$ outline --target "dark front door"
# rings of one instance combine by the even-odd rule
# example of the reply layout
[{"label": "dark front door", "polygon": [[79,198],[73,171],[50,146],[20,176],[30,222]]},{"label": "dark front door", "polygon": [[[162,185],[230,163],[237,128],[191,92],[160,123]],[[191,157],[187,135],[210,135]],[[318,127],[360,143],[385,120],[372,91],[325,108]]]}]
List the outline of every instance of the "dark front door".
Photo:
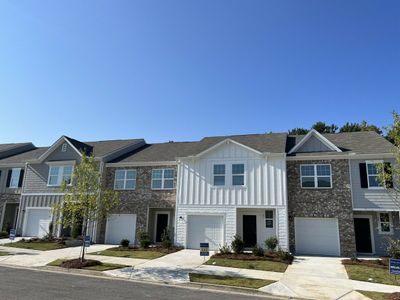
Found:
[{"label": "dark front door", "polygon": [[355,218],[354,221],[355,234],[356,242],[356,251],[362,253],[372,253],[371,231],[370,230],[370,222],[369,218]]},{"label": "dark front door", "polygon": [[157,214],[156,225],[156,237],[155,241],[157,242],[161,242],[162,240],[162,235],[165,229],[167,228],[168,224],[168,214],[166,213],[159,213]]},{"label": "dark front door", "polygon": [[256,215],[243,215],[243,240],[246,248],[253,247],[257,244],[257,232]]}]

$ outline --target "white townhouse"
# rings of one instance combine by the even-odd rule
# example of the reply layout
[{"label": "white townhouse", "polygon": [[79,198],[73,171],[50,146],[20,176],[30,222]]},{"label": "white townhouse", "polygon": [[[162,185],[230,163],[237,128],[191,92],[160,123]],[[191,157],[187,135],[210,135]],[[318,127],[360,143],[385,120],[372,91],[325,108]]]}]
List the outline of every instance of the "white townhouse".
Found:
[{"label": "white townhouse", "polygon": [[271,134],[259,134],[205,138],[196,144],[192,150],[192,155],[178,158],[177,190],[175,242],[187,248],[199,248],[201,241],[210,243],[210,249],[214,250],[225,244],[230,244],[234,235],[239,233],[248,249],[257,244],[263,246],[266,239],[273,236],[278,238],[280,247],[288,251],[288,227],[286,169],[286,156],[285,151],[287,134],[283,133],[273,133]]}]

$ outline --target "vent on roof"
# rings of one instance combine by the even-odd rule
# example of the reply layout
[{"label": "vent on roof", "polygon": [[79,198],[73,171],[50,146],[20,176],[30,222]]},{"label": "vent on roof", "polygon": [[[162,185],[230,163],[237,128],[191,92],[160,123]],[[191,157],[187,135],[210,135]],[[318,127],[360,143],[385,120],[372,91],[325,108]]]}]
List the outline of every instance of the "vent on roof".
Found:
[{"label": "vent on roof", "polygon": [[61,150],[62,152],[66,152],[67,148],[67,143],[63,143],[62,146]]}]

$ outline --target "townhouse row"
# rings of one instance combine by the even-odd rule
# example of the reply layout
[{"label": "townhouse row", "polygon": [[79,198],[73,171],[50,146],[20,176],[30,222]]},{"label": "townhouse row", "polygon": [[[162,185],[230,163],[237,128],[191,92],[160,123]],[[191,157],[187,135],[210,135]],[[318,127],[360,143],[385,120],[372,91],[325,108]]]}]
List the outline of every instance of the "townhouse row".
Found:
[{"label": "townhouse row", "polygon": [[[63,197],[60,186],[63,181],[71,182],[74,166],[79,163],[82,153],[93,155],[99,162],[103,180],[108,188],[118,190],[120,195],[120,204],[106,220],[92,225],[88,233],[96,243],[118,244],[124,237],[136,244],[139,231],[147,231],[152,242],[159,243],[166,227],[171,229],[175,244],[194,249],[199,248],[200,242],[208,242],[211,249],[218,249],[221,245],[229,244],[235,234],[240,234],[248,248],[257,244],[262,245],[267,238],[277,236],[281,248],[297,254],[348,256],[358,253],[384,255],[387,237],[399,238],[399,208],[386,188],[378,184],[376,162],[394,164],[393,145],[374,132],[321,134],[313,130],[306,135],[296,136],[280,133],[209,137],[193,142],[175,142],[148,144],[142,139],[83,142],[62,135],[51,147],[36,147],[30,143],[0,145],[0,231],[16,228],[18,235],[42,237],[47,234],[54,219],[51,210],[53,204],[62,201]],[[52,226],[56,236],[71,236],[70,229]]]}]

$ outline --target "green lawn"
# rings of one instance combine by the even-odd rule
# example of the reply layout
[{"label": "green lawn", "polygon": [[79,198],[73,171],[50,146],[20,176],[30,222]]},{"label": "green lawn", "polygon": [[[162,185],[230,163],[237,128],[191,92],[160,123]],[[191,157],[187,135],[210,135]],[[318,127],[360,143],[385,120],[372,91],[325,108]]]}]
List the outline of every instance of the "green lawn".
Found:
[{"label": "green lawn", "polygon": [[19,241],[17,242],[4,244],[3,246],[8,247],[20,248],[38,250],[44,251],[51,250],[61,249],[66,247],[65,245],[52,242],[25,242]]},{"label": "green lawn", "polygon": [[265,260],[241,260],[237,259],[217,258],[212,258],[206,262],[207,265],[211,265],[227,267],[250,269],[279,272],[285,272],[288,265],[284,263],[280,262],[271,261]]},{"label": "green lawn", "polygon": [[378,292],[364,291],[357,291],[360,293],[373,300],[387,300],[386,296],[390,294]]},{"label": "green lawn", "polygon": [[100,255],[118,257],[134,258],[145,259],[153,259],[161,257],[169,253],[166,253],[161,251],[147,250],[132,250],[134,249],[126,250],[116,250],[115,248],[111,248],[103,251],[97,252],[87,253],[89,254],[96,255]]},{"label": "green lawn", "polygon": [[[110,270],[124,268],[128,266],[124,265],[114,264],[108,263],[103,263],[100,265],[98,265],[87,267],[82,268],[86,270],[101,271],[105,271]],[[51,266],[61,267],[59,266],[62,264],[63,260],[59,259],[54,261],[53,261],[46,265]]]},{"label": "green lawn", "polygon": [[[370,266],[356,265],[344,265],[346,269],[348,275],[350,279],[371,282],[375,283],[379,283],[391,285],[400,285],[400,278],[396,279],[394,275],[389,274],[388,269],[371,267]],[[370,277],[373,280],[369,280]]]},{"label": "green lawn", "polygon": [[0,251],[0,256],[4,256],[11,255],[10,253]]},{"label": "green lawn", "polygon": [[223,285],[252,288],[257,289],[272,283],[275,281],[257,279],[246,278],[238,277],[221,276],[211,275],[199,274],[189,273],[190,280],[191,282],[204,283]]}]

